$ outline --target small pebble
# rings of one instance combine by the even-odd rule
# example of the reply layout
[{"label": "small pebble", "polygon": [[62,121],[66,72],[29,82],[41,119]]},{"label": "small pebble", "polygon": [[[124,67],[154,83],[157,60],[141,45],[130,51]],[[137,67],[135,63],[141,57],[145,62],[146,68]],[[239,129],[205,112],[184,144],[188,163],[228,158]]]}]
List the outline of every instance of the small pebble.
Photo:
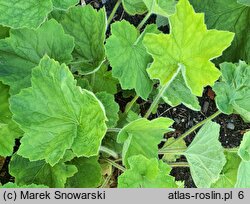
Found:
[{"label": "small pebble", "polygon": [[228,129],[233,130],[235,129],[235,125],[232,123],[228,123],[227,126]]}]

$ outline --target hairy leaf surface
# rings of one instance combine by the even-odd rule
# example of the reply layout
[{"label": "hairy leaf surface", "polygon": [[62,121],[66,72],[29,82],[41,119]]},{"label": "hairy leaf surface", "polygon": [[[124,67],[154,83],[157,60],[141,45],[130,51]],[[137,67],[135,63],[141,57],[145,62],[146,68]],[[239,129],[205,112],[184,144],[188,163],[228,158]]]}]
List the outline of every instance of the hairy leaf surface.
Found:
[{"label": "hairy leaf surface", "polygon": [[45,56],[41,61],[39,66],[34,69],[32,73],[32,87],[22,90],[19,94],[12,97],[10,101],[14,119],[21,127],[25,133],[24,137],[21,140],[21,145],[18,151],[20,155],[33,161],[45,159],[46,162],[53,166],[64,156],[66,150],[71,148],[76,155],[89,157],[98,154],[99,147],[106,131],[106,127],[105,122],[106,118],[103,106],[91,92],[84,90],[76,86],[76,82],[68,68],[65,64],[60,65],[59,63]]},{"label": "hairy leaf surface", "polygon": [[185,155],[189,163],[192,177],[195,183],[198,188],[210,188],[211,184],[215,182],[219,179],[220,173],[226,161],[221,144],[218,139],[219,139],[220,126],[216,123],[212,122],[207,122],[198,133],[186,151]]},{"label": "hairy leaf surface", "polygon": [[203,87],[209,85],[213,85],[215,81],[219,78],[220,72],[211,61],[213,59],[221,55],[223,51],[230,45],[234,35],[232,33],[225,31],[211,30],[207,30],[204,20],[204,14],[199,14],[195,13],[192,7],[187,0],[180,0],[177,5],[176,13],[169,18],[170,24],[170,34],[147,34],[144,39],[144,43],[148,51],[153,56],[154,61],[150,68],[147,70],[151,79],[159,79],[162,86],[163,86],[170,82],[181,65],[181,71],[186,84],[194,95],[201,96],[203,91]]},{"label": "hairy leaf surface", "polygon": [[0,41],[0,79],[6,84],[10,86],[10,93],[15,94],[19,93],[22,88],[30,87],[30,83],[31,73],[32,69],[39,64],[40,59],[46,54],[56,60],[60,62],[68,63],[72,58],[71,53],[74,47],[73,38],[70,36],[65,34],[61,25],[54,20],[50,20],[42,25],[38,30],[27,29],[11,30],[10,37]]},{"label": "hairy leaf surface", "polygon": [[117,143],[123,143],[123,150],[122,155],[123,163],[127,168],[129,165],[128,159],[132,156],[140,154],[148,158],[158,158],[158,145],[161,141],[164,134],[172,130],[169,128],[173,123],[172,119],[164,118],[158,118],[151,121],[144,118],[133,121],[130,123],[121,130],[117,138]]}]

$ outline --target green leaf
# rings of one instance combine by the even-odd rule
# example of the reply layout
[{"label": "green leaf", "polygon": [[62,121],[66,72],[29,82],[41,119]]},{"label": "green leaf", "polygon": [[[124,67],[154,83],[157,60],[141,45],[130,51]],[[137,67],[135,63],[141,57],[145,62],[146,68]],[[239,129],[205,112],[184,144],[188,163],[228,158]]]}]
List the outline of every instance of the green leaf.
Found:
[{"label": "green leaf", "polygon": [[250,161],[242,161],[240,164],[238,171],[237,177],[237,181],[235,185],[235,188],[250,188],[250,170],[249,172],[250,166]]},{"label": "green leaf", "polygon": [[28,185],[33,183],[36,184],[40,184],[48,186],[52,188],[63,188],[66,183],[67,178],[72,176],[77,172],[77,168],[73,165],[67,165],[63,163],[59,163],[53,167],[48,164],[44,161],[43,160],[39,161],[32,162],[20,156],[15,154],[16,155],[12,156],[11,161],[9,167],[9,171],[11,175],[15,177],[15,181],[17,185],[21,186],[24,185]]},{"label": "green leaf", "polygon": [[189,163],[192,177],[195,183],[198,188],[208,188],[219,179],[220,173],[224,166],[226,162],[225,155],[224,157],[223,149],[219,141],[220,126],[216,123],[212,122],[208,122],[203,126],[194,139],[191,144],[186,151],[184,155],[185,155]]},{"label": "green leaf", "polygon": [[151,121],[144,118],[133,121],[130,123],[121,130],[118,135],[117,140],[118,143],[123,143],[123,150],[122,155],[123,163],[127,168],[129,165],[128,159],[132,156],[140,154],[148,158],[158,158],[158,145],[163,138],[164,134],[172,130],[172,129],[168,128],[174,123],[171,119],[167,118],[158,118]]},{"label": "green leaf", "polygon": [[186,85],[181,73],[177,75],[177,76],[172,82],[166,90],[163,95],[162,98],[165,102],[173,107],[180,105],[182,103],[189,108],[196,111],[199,111],[200,109],[199,101],[198,101],[197,97],[192,94],[190,90]]},{"label": "green leaf", "polygon": [[93,92],[95,93],[100,92],[106,92],[112,94],[116,94],[117,92],[117,85],[119,84],[118,80],[112,77],[112,71],[108,71],[108,68],[106,64],[103,64],[97,72],[95,72],[94,81],[92,75],[89,75],[88,79],[91,84]]},{"label": "green leaf", "polygon": [[123,89],[135,89],[136,93],[144,99],[147,99],[152,89],[153,82],[149,78],[146,69],[148,65],[152,60],[151,56],[147,53],[142,43],[143,38],[146,33],[160,33],[157,29],[156,25],[151,25],[147,26],[143,33],[140,35],[139,31],[132,25],[128,21],[122,20],[124,21],[113,23],[111,26],[111,32],[112,34],[107,41],[106,46],[107,56],[110,63],[112,67],[112,72],[113,76],[119,80]]},{"label": "green leaf", "polygon": [[105,119],[106,121],[105,112],[103,106],[93,94],[76,86],[76,82],[68,68],[65,64],[60,65],[59,63],[45,56],[41,61],[39,66],[33,69],[32,76],[32,87],[23,90],[17,95],[11,97],[10,101],[13,114],[13,118],[20,126],[25,133],[24,137],[21,140],[21,145],[18,151],[18,154],[33,161],[45,159],[46,162],[53,166],[64,156],[66,150],[71,148],[76,155],[90,157],[98,154],[99,148],[101,141],[105,134],[106,130]]},{"label": "green leaf", "polygon": [[8,103],[9,97],[9,87],[5,85],[0,82],[0,94],[1,92],[0,99],[0,148],[0,155],[3,156],[9,156],[12,154],[14,145],[15,145],[15,138],[16,138],[22,134],[22,133],[15,123],[12,120],[12,114],[9,109],[9,101]]},{"label": "green leaf", "polygon": [[[184,140],[183,139],[176,142],[175,141],[176,139],[172,137],[173,138],[169,138],[166,143],[165,143],[163,148],[169,145],[171,145],[170,149],[171,147],[171,149],[174,148],[172,149],[178,148],[176,149],[181,148],[186,148],[186,144]],[[175,162],[176,160],[177,159],[181,157],[181,155],[171,154],[165,154],[162,159],[164,161],[171,162]]]},{"label": "green leaf", "polygon": [[250,0],[237,0],[238,3],[248,6],[250,6]]},{"label": "green leaf", "polygon": [[79,2],[79,0],[52,0],[52,1],[54,8],[54,9],[65,10],[69,9],[69,8],[78,4]]},{"label": "green leaf", "polygon": [[220,64],[222,75],[221,81],[216,83],[213,88],[216,94],[216,104],[220,111],[228,115],[233,113],[240,114],[243,119],[247,122],[250,122],[250,108],[249,104],[250,96],[250,83],[249,79],[250,75],[250,65],[248,65],[244,62],[240,61],[239,64],[226,63]]},{"label": "green leaf", "polygon": [[135,155],[137,156],[130,157],[128,160],[130,168],[118,177],[118,187],[121,188],[176,188],[177,186],[174,181],[174,177],[170,176],[169,174],[172,168],[155,158],[149,159],[141,155]]},{"label": "green leaf", "polygon": [[235,153],[229,152],[226,151],[225,153],[227,161],[220,175],[219,179],[215,183],[211,185],[211,188],[234,188],[237,178],[237,173],[241,160],[239,156]]},{"label": "green leaf", "polygon": [[99,163],[98,162],[98,158],[96,157],[92,157],[88,158],[80,157],[82,158],[77,158],[70,162],[70,164],[74,165],[77,167],[78,171],[75,175],[67,180],[66,188],[96,188],[100,185],[102,177],[101,167]]},{"label": "green leaf", "polygon": [[3,39],[9,36],[9,32],[10,28],[6,27],[0,25],[0,39]]},{"label": "green leaf", "polygon": [[222,57],[219,60],[219,62],[226,62],[224,61],[233,62],[237,62],[240,60],[244,60],[250,63],[250,23],[249,18],[250,12],[250,8],[241,4],[237,3],[237,0],[225,0],[227,1],[219,0],[190,0],[195,9],[199,12],[205,12],[206,22],[209,29],[214,29],[227,30],[235,33],[235,37],[233,42],[231,46],[224,52]]},{"label": "green leaf", "polygon": [[10,182],[8,183],[4,184],[6,185],[0,186],[0,188],[48,188],[48,186],[40,185],[33,184],[27,185],[22,185],[20,186],[15,183]]},{"label": "green leaf", "polygon": [[96,94],[96,96],[102,103],[105,109],[107,118],[109,120],[106,123],[108,128],[116,127],[117,123],[119,119],[118,113],[119,111],[119,106],[115,101],[115,99],[113,95],[105,92],[100,92]]},{"label": "green leaf", "polygon": [[239,148],[238,153],[242,160],[249,162],[250,160],[250,132],[248,132],[244,134],[243,140],[242,140]]},{"label": "green leaf", "polygon": [[162,86],[164,86],[172,81],[177,71],[181,66],[181,71],[186,84],[194,95],[201,96],[203,91],[203,87],[209,85],[213,85],[215,81],[219,78],[220,72],[211,61],[213,59],[221,55],[223,51],[230,45],[234,35],[228,31],[207,30],[204,20],[204,14],[199,14],[195,13],[192,7],[187,0],[180,0],[176,7],[176,13],[169,17],[170,25],[170,34],[147,34],[144,39],[144,43],[148,51],[153,56],[154,61],[150,68],[147,70],[151,79],[159,79]]},{"label": "green leaf", "polygon": [[0,78],[5,84],[10,85],[10,93],[13,94],[19,93],[22,88],[30,87],[30,83],[31,73],[32,69],[39,64],[41,58],[46,54],[58,61],[68,63],[72,58],[71,53],[73,49],[74,45],[73,38],[65,34],[61,25],[54,20],[50,20],[42,25],[38,30],[27,29],[11,30],[10,37],[0,41]]},{"label": "green leaf", "polygon": [[52,11],[53,6],[51,0],[33,1],[35,0],[9,0],[7,1],[1,1],[0,8],[0,24],[9,27],[17,29],[18,28],[24,28],[22,27],[31,28],[36,28],[40,26],[46,19],[47,15]]},{"label": "green leaf", "polygon": [[147,8],[143,1],[144,0],[122,0],[123,7],[126,12],[131,15],[142,14],[144,14],[147,10]]},{"label": "green leaf", "polygon": [[149,12],[150,13],[159,15],[163,16],[168,17],[174,13],[175,11],[175,0],[143,0]]},{"label": "green leaf", "polygon": [[78,71],[82,74],[88,74],[97,71],[104,60],[105,56],[105,49],[104,44],[106,28],[106,13],[104,9],[96,11],[92,6],[88,5],[83,7],[74,7],[69,10],[66,14],[61,22],[65,30],[65,32],[69,34],[74,37],[75,41],[75,49],[73,55],[75,60],[72,64],[73,71]]}]

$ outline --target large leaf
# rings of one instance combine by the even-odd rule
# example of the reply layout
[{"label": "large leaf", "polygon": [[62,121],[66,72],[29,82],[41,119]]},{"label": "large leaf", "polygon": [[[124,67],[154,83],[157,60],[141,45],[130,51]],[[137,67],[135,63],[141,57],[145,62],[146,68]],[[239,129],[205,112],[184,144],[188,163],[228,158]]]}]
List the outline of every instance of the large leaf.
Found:
[{"label": "large leaf", "polygon": [[148,51],[153,56],[154,61],[150,68],[147,70],[151,79],[159,79],[162,86],[165,86],[172,81],[178,70],[181,70],[182,74],[187,86],[189,87],[194,95],[201,96],[203,91],[203,87],[209,85],[213,85],[215,81],[219,78],[220,72],[211,61],[213,59],[221,55],[223,51],[230,45],[234,35],[228,31],[207,30],[204,20],[204,14],[199,14],[195,13],[192,7],[187,0],[180,0],[177,5],[176,13],[169,18],[170,24],[170,34],[147,34],[144,39],[144,43]]},{"label": "large leaf", "polygon": [[22,134],[22,133],[17,126],[12,120],[12,114],[9,109],[9,101],[8,103],[9,97],[9,87],[5,85],[3,85],[0,81],[0,94],[1,92],[0,99],[0,155],[3,156],[9,156],[12,154],[14,145],[15,145],[15,138],[16,138]]},{"label": "large leaf", "polygon": [[53,6],[51,0],[33,1],[35,0],[10,0],[4,1],[6,0],[1,0],[0,7],[0,24],[3,25],[16,29],[25,27],[30,28],[36,28],[40,26],[45,20],[47,16],[52,10]]},{"label": "large leaf", "polygon": [[11,175],[15,177],[15,181],[17,185],[21,186],[22,185],[28,185],[33,183],[36,184],[42,184],[46,186],[48,186],[52,188],[63,188],[66,183],[67,178],[72,177],[77,171],[77,170],[76,166],[72,165],[67,165],[63,163],[59,163],[53,167],[48,164],[44,161],[40,161],[30,162],[29,160],[22,157],[18,155],[13,155],[9,167],[9,171]]},{"label": "large leaf", "polygon": [[236,188],[250,188],[250,161],[242,161],[240,164],[238,171],[237,177],[237,181],[235,185]]},{"label": "large leaf", "polygon": [[211,188],[233,188],[235,185],[237,178],[237,174],[238,170],[241,160],[239,156],[236,153],[232,152],[228,152],[226,151],[225,153],[227,161],[221,173],[219,179],[215,182],[217,183],[212,184]]},{"label": "large leaf", "polygon": [[74,45],[73,38],[65,34],[61,25],[54,20],[50,20],[42,25],[38,30],[27,29],[11,30],[10,37],[0,41],[0,78],[5,84],[10,85],[10,92],[14,94],[18,93],[22,88],[30,87],[30,80],[32,68],[38,65],[41,58],[46,54],[58,61],[68,63],[72,58],[71,53],[73,49]]},{"label": "large leaf", "polygon": [[98,92],[100,93],[96,93],[96,97],[101,101],[105,109],[106,114],[108,121],[106,123],[108,128],[116,127],[117,123],[119,119],[118,113],[119,111],[119,106],[115,101],[115,99],[113,95],[105,92]]},{"label": "large leaf", "polygon": [[154,25],[149,25],[141,35],[137,29],[127,21],[124,20],[120,22],[113,23],[111,27],[111,31],[112,35],[107,41],[106,46],[107,56],[110,63],[112,67],[112,73],[114,77],[118,78],[120,82],[123,89],[135,89],[136,93],[143,98],[147,99],[152,89],[153,82],[149,78],[146,69],[148,65],[152,60],[151,56],[147,53],[142,43],[143,38],[146,33],[158,33],[157,27]]},{"label": "large leaf", "polygon": [[55,9],[64,10],[66,10],[71,7],[74,6],[79,3],[79,0],[52,0],[53,5]]},{"label": "large leaf", "polygon": [[117,138],[117,143],[123,143],[123,150],[122,155],[123,163],[127,168],[129,165],[128,159],[132,156],[140,154],[148,158],[158,158],[158,145],[161,141],[163,139],[164,133],[168,132],[172,129],[168,128],[174,123],[171,119],[165,118],[158,118],[151,121],[144,118],[133,121],[130,123],[121,130]]},{"label": "large leaf", "polygon": [[66,150],[71,148],[77,156],[90,156],[97,155],[101,141],[105,134],[106,130],[105,120],[106,120],[104,109],[102,105],[92,93],[88,91],[76,86],[76,82],[68,68],[65,64],[60,64],[46,56],[41,61],[39,66],[33,69],[32,75],[32,87],[23,90],[18,94],[10,98],[10,102],[14,120],[20,125],[25,134],[21,141],[21,145],[18,151],[20,155],[33,161],[45,159],[49,164],[54,165],[64,156]]},{"label": "large leaf", "polygon": [[98,158],[96,157],[87,158],[81,157],[82,158],[77,158],[70,162],[70,164],[72,164],[76,166],[78,170],[78,172],[72,177],[67,180],[66,188],[96,188],[100,185],[102,177],[101,171],[101,167],[99,163],[98,162]]},{"label": "large leaf", "polygon": [[71,35],[75,38],[75,45],[74,56],[75,60],[72,65],[73,69],[78,71],[83,74],[86,74],[94,72],[98,69],[104,60],[105,56],[105,51],[104,44],[106,28],[106,14],[104,9],[101,9],[97,12],[92,6],[88,5],[83,7],[74,7],[69,10],[66,14],[61,22],[65,30],[65,32]]},{"label": "large leaf", "polygon": [[215,98],[217,106],[222,112],[228,115],[234,113],[240,114],[245,121],[250,122],[250,108],[249,104],[250,96],[250,65],[248,65],[244,62],[240,61],[239,64],[225,63],[221,64],[221,68],[222,76],[221,81],[216,83],[213,88],[216,94],[216,98]]},{"label": "large leaf", "polygon": [[[235,37],[231,47],[227,49],[220,60],[220,62],[228,61],[233,62],[237,62],[240,60],[244,60],[250,63],[250,23],[249,18],[250,12],[250,8],[241,4],[237,3],[237,0],[190,0],[195,9],[199,12],[205,12],[206,22],[209,29],[218,29],[227,30],[235,33]],[[241,0],[242,3],[245,0]]]},{"label": "large leaf", "polygon": [[193,141],[186,151],[185,154],[186,157],[190,166],[192,177],[197,187],[202,188],[208,188],[219,179],[220,173],[223,168],[226,162],[225,155],[224,157],[223,149],[219,141],[220,126],[216,123],[212,122],[207,122],[198,133]]},{"label": "large leaf", "polygon": [[127,170],[122,174],[118,177],[118,187],[121,188],[176,188],[177,186],[174,181],[174,177],[170,176],[169,174],[171,170],[171,168],[167,165],[155,158],[149,159],[141,155],[135,155],[137,156],[130,157],[128,161],[129,163],[130,169]]}]

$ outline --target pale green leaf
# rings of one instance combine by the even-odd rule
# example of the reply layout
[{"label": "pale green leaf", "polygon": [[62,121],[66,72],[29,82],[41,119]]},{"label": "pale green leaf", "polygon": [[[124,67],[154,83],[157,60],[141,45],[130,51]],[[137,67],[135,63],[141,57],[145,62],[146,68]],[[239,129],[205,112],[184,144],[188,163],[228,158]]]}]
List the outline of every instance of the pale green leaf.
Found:
[{"label": "pale green leaf", "polygon": [[189,108],[196,111],[199,111],[200,109],[199,101],[198,101],[197,97],[192,94],[190,90],[186,85],[184,80],[182,76],[182,74],[178,74],[177,76],[172,82],[166,90],[163,95],[162,98],[166,103],[174,107],[179,105],[182,103]]},{"label": "pale green leaf", "polygon": [[48,188],[48,186],[42,185],[31,184],[29,185],[22,185],[20,186],[15,183],[10,182],[8,183],[4,184],[6,185],[0,186],[0,188]]},{"label": "pale green leaf", "polygon": [[216,123],[212,122],[207,122],[201,129],[195,137],[191,144],[186,151],[184,155],[185,155],[189,163],[192,177],[195,183],[198,188],[208,188],[219,179],[220,173],[224,166],[226,161],[221,144],[219,141],[220,126]]},{"label": "pale green leaf", "polygon": [[118,113],[119,111],[119,106],[115,101],[115,99],[113,95],[105,92],[98,92],[100,93],[96,93],[96,97],[101,101],[105,109],[106,114],[108,121],[106,123],[108,128],[116,127],[118,119],[119,119]]},{"label": "pale green leaf", "polygon": [[213,88],[216,94],[216,104],[220,111],[228,115],[233,113],[240,114],[243,119],[247,122],[250,122],[250,108],[249,104],[250,96],[250,80],[249,82],[250,74],[250,65],[248,65],[244,62],[240,61],[239,64],[226,63],[226,62],[220,65],[221,69],[222,75],[221,81],[216,83]]},{"label": "pale green leaf", "polygon": [[147,10],[147,8],[143,1],[144,0],[122,0],[123,7],[126,12],[131,15],[142,14],[146,12]]},{"label": "pale green leaf", "polygon": [[106,14],[104,8],[96,11],[92,6],[89,5],[81,7],[74,7],[70,9],[66,14],[61,22],[64,28],[65,32],[69,34],[74,37],[75,41],[75,49],[73,55],[75,60],[72,64],[73,70],[78,71],[82,74],[88,74],[97,71],[104,60],[105,56],[105,49],[104,44],[106,28]]},{"label": "pale green leaf", "polygon": [[56,9],[63,10],[67,10],[69,8],[78,4],[79,2],[79,0],[52,0],[52,2],[55,10]]},{"label": "pale green leaf", "polygon": [[250,6],[250,0],[237,0],[238,3],[248,6]]},{"label": "pale green leaf", "polygon": [[225,154],[227,161],[220,175],[219,179],[215,183],[211,185],[211,188],[233,188],[236,182],[237,178],[237,173],[241,160],[239,156],[235,153],[229,152],[226,151]]},{"label": "pale green leaf", "polygon": [[10,85],[10,90],[11,94],[15,94],[19,92],[23,88],[29,87],[30,85],[31,72],[34,67],[38,65],[41,58],[46,54],[56,60],[60,62],[68,63],[72,58],[71,53],[74,47],[73,38],[70,36],[65,34],[61,25],[54,20],[50,20],[42,25],[38,30],[27,29],[11,30],[10,37],[0,41],[0,78],[5,84]]},{"label": "pale green leaf", "polygon": [[20,156],[15,154],[16,155],[12,156],[11,161],[9,167],[9,171],[11,175],[15,177],[15,181],[17,185],[21,186],[23,185],[36,184],[40,184],[51,187],[52,188],[62,188],[65,186],[67,178],[72,177],[77,171],[77,170],[76,166],[72,165],[67,165],[63,163],[59,163],[52,167],[44,161],[38,161],[32,162]]},{"label": "pale green leaf", "polygon": [[242,160],[246,161],[250,161],[250,132],[248,132],[244,134],[243,140],[242,140],[239,148],[238,153]]},{"label": "pale green leaf", "polygon": [[70,164],[74,165],[77,167],[78,171],[75,175],[67,180],[66,188],[96,188],[100,185],[102,177],[101,167],[99,163],[98,162],[98,158],[96,157],[92,157],[88,158],[80,157],[82,158],[77,158],[70,162]]},{"label": "pale green leaf", "polygon": [[171,15],[175,12],[175,0],[143,0],[143,1],[147,8],[150,13],[160,15],[165,17],[169,17]]},{"label": "pale green leaf", "polygon": [[204,20],[204,14],[199,14],[195,13],[192,7],[187,0],[180,0],[176,7],[176,13],[169,17],[170,25],[170,34],[147,34],[144,39],[144,43],[148,51],[153,56],[154,61],[150,68],[147,70],[151,79],[159,79],[162,86],[168,84],[176,74],[177,71],[181,65],[181,71],[186,84],[194,95],[201,96],[203,91],[203,87],[209,85],[213,85],[215,81],[219,78],[220,72],[211,61],[213,59],[221,55],[223,51],[229,46],[234,37],[233,33],[225,31],[211,30],[207,30]]},{"label": "pale green leaf", "polygon": [[120,82],[123,89],[135,89],[136,93],[144,99],[147,99],[152,89],[153,82],[149,78],[146,69],[148,65],[152,60],[151,56],[147,53],[142,43],[143,38],[146,33],[158,33],[157,27],[155,25],[151,25],[147,26],[144,32],[140,35],[139,31],[132,25],[128,21],[122,20],[124,21],[113,23],[111,26],[111,32],[112,34],[107,41],[106,46],[106,50],[108,59],[112,67],[112,73],[114,77],[118,78]]},{"label": "pale green leaf", "polygon": [[129,163],[130,168],[118,177],[118,187],[121,188],[176,188],[177,186],[174,181],[174,177],[170,176],[169,174],[172,168],[155,158],[149,159],[141,155],[135,155],[137,156],[130,157],[128,161]]},{"label": "pale green leaf", "polygon": [[123,150],[122,155],[123,163],[127,168],[129,164],[128,159],[132,156],[140,154],[148,158],[158,158],[158,145],[163,138],[164,134],[172,130],[169,128],[173,123],[172,119],[166,118],[158,118],[151,121],[144,118],[133,121],[125,126],[119,133],[117,139],[117,143],[123,143]]},{"label": "pale green leaf", "polygon": [[106,120],[104,109],[102,105],[92,93],[88,91],[76,86],[76,82],[68,68],[65,64],[60,65],[59,63],[45,56],[41,61],[39,66],[33,69],[32,76],[32,87],[23,90],[18,94],[10,98],[10,102],[14,120],[20,125],[25,134],[21,141],[21,145],[18,151],[20,155],[33,161],[45,159],[49,164],[54,165],[63,157],[67,149],[72,149],[76,156],[83,156],[90,157],[98,154],[99,148],[101,141],[105,134],[106,130],[105,120]]},{"label": "pale green leaf", "polygon": [[250,161],[242,161],[240,164],[238,171],[237,177],[237,181],[235,185],[235,188],[250,188]]},{"label": "pale green leaf", "polygon": [[235,33],[235,37],[233,42],[231,46],[224,52],[222,57],[220,58],[219,62],[223,62],[227,61],[232,62],[237,62],[240,60],[244,60],[250,63],[250,23],[249,19],[250,13],[250,8],[241,4],[237,3],[237,0],[190,0],[195,9],[199,12],[204,12],[205,14],[206,23],[209,29],[214,29],[227,30]]},{"label": "pale green leaf", "polygon": [[17,28],[21,28],[25,27],[30,28],[36,28],[40,26],[46,19],[47,15],[52,11],[53,6],[51,0],[33,1],[35,0],[1,0],[0,7],[0,24],[9,27],[17,29]]}]

